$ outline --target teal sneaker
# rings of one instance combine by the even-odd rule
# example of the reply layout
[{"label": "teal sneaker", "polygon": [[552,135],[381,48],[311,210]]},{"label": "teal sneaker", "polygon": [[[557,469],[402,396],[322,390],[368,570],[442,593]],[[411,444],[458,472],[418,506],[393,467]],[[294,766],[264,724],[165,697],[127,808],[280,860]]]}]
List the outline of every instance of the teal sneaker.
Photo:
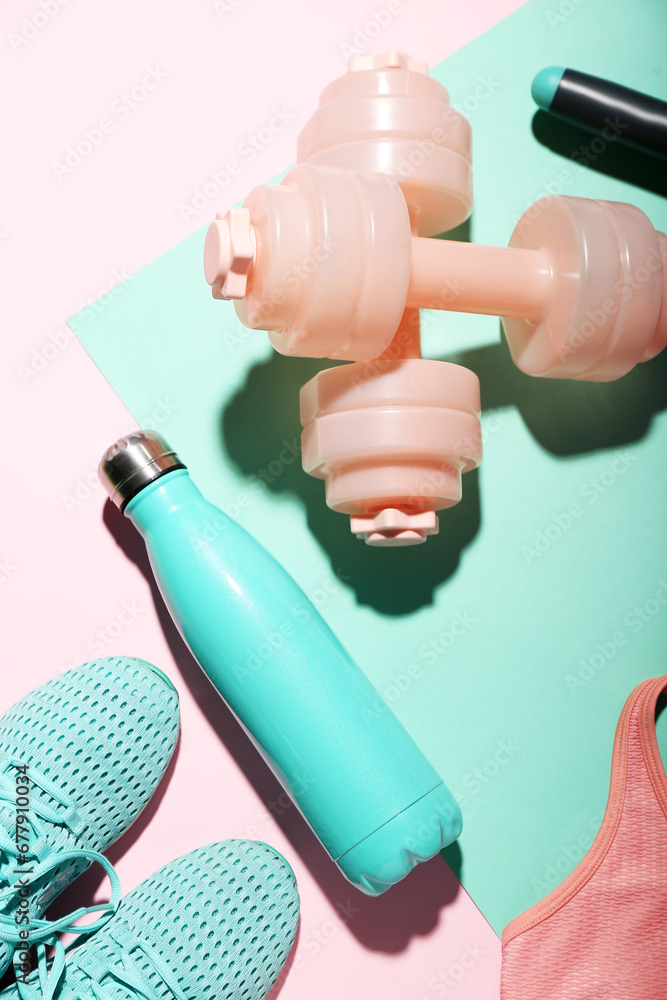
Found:
[{"label": "teal sneaker", "polygon": [[50,969],[45,961],[43,944],[38,946],[39,966],[30,975],[22,975],[20,949],[16,954],[17,982],[0,994],[1,1000],[72,1000],[90,997],[99,1000],[249,1000],[263,1000],[276,982],[294,942],[299,918],[299,899],[293,872],[285,860],[266,844],[245,840],[230,840],[199,848],[166,865],[124,897],[117,911],[103,928],[66,953],[59,941]]},{"label": "teal sneaker", "polygon": [[[24,945],[28,933],[32,944],[51,939],[54,933],[72,929],[72,924],[86,913],[100,913],[99,919],[84,929],[88,934],[103,924],[117,908],[121,891],[112,865],[100,854],[126,831],[151,798],[173,754],[179,728],[178,693],[163,673],[141,660],[114,657],[97,660],[57,676],[21,699],[0,718],[0,975],[8,968],[16,945]],[[95,860],[102,864],[111,881],[111,901],[80,909],[56,921],[41,919],[48,904]]]}]

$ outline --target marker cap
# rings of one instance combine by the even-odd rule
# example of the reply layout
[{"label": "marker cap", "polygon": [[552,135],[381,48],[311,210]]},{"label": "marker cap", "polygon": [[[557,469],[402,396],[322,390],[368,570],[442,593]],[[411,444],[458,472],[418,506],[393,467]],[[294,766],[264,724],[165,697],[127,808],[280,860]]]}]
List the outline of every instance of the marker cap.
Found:
[{"label": "marker cap", "polygon": [[545,111],[549,111],[565,71],[563,67],[550,66],[537,73],[531,85],[531,95],[536,104]]}]

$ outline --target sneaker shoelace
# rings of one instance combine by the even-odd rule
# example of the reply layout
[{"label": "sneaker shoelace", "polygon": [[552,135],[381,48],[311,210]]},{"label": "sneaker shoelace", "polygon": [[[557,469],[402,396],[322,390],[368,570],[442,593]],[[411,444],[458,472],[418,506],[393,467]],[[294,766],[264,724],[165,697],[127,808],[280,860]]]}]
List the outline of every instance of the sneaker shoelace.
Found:
[{"label": "sneaker shoelace", "polygon": [[[164,993],[158,992],[148,979],[146,965],[150,967],[155,975],[166,987],[176,1000],[187,1000],[174,973],[154,948],[144,941],[139,940],[127,930],[119,929],[112,934],[112,940],[122,949],[117,961],[97,955],[88,955],[77,965],[77,972],[82,976],[82,984],[96,1000],[119,1000],[126,997],[130,1000],[165,1000]],[[47,968],[44,944],[38,946],[38,963],[39,989],[35,989],[31,984],[17,983],[21,1000],[52,1000],[64,970],[66,953],[60,941],[49,975]],[[58,1000],[79,1000],[80,994],[75,987],[65,984]],[[143,956],[145,961],[141,966],[131,953],[139,951]]]},{"label": "sneaker shoelace", "polygon": [[[148,942],[140,940],[127,930],[119,928],[111,936],[122,949],[118,963],[91,956],[82,964],[81,969],[89,979],[91,991],[98,1000],[110,1000],[110,987],[115,989],[114,995],[117,999],[120,990],[126,990],[129,998],[134,1000],[138,997],[148,1000],[164,1000],[164,994],[155,990],[147,975],[147,964],[155,975],[167,988],[176,1000],[187,1000],[173,970],[169,968],[160,955]],[[133,955],[137,952],[142,954],[144,961],[141,966]]]},{"label": "sneaker shoelace", "polygon": [[[39,977],[43,997],[52,998],[64,968],[66,950],[56,935],[60,933],[89,934],[100,929],[115,912],[120,901],[120,883],[112,864],[100,853],[92,850],[56,848],[47,841],[47,826],[60,826],[78,837],[85,827],[73,800],[32,764],[0,754],[0,940],[14,950],[13,958],[19,992],[23,997],[25,984],[21,955],[32,945],[37,945]],[[44,876],[51,871],[83,860],[100,863],[111,882],[110,901],[81,907],[55,920],[30,917],[31,886],[40,886],[40,909],[58,890],[44,888]],[[47,982],[46,948],[49,944],[55,947],[55,955]],[[97,920],[80,927],[76,922],[90,913],[101,914]],[[37,786],[47,796],[31,794],[31,786]],[[12,811],[16,820],[12,828]],[[28,988],[30,996],[38,996]],[[66,873],[59,878],[61,885]]]}]

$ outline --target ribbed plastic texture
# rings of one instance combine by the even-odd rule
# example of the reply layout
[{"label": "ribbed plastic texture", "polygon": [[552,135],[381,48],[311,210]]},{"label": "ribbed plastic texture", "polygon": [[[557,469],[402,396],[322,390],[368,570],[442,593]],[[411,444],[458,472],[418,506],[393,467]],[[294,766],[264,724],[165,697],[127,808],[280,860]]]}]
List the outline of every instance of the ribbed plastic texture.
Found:
[{"label": "ribbed plastic texture", "polygon": [[[15,769],[8,762],[19,760],[27,764],[30,781],[30,812],[46,842],[39,844],[32,830],[31,839],[42,861],[64,850],[83,849],[102,852],[125,832],[150,799],[164,773],[174,749],[179,729],[179,708],[176,690],[159,671],[137,659],[116,657],[97,660],[53,678],[17,702],[0,719],[0,770],[14,782]],[[31,885],[31,917],[36,920],[55,896],[91,864],[89,859],[66,862],[44,875],[42,882]],[[0,801],[0,820],[14,841],[17,813],[12,801]],[[48,823],[37,815],[39,803],[63,816],[62,824]],[[9,861],[0,867],[0,887],[17,877],[15,866]],[[11,960],[9,947],[0,940],[0,974]],[[39,786],[40,775],[56,786],[64,802]],[[18,900],[11,898],[4,904],[7,914]]]},{"label": "ribbed plastic texture", "polygon": [[[139,1000],[152,996],[173,1000],[264,1000],[278,977],[294,942],[299,916],[299,898],[293,873],[282,857],[264,843],[242,840],[230,840],[199,848],[164,866],[127,895],[108,924],[69,955],[57,997],[62,998],[103,996],[113,1000],[127,1000],[134,992]],[[123,985],[122,979],[133,979],[142,991]],[[4,1000],[16,999],[15,987],[3,993]]]}]

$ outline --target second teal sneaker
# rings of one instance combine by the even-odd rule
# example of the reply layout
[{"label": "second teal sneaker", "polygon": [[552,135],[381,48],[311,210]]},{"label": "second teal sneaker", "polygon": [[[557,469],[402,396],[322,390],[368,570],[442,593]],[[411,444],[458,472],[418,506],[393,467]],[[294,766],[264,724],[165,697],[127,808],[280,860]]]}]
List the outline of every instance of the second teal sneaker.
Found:
[{"label": "second teal sneaker", "polygon": [[[0,718],[0,976],[7,968],[17,945],[23,945],[29,935],[31,945],[51,939],[56,932],[72,929],[71,924],[85,913],[99,912],[102,916],[84,929],[88,934],[103,924],[118,906],[120,889],[112,866],[101,854],[129,828],[151,798],[173,754],[179,730],[179,707],[176,689],[161,671],[138,659],[113,657],[97,660],[58,675],[20,700]],[[101,863],[111,880],[112,891],[109,903],[81,908],[55,922],[41,919],[47,905],[95,861]]]},{"label": "second teal sneaker", "polygon": [[165,866],[124,897],[118,909],[103,928],[66,953],[59,941],[50,968],[46,963],[43,946],[38,946],[39,966],[31,974],[23,975],[19,949],[16,955],[17,983],[0,994],[0,1000],[213,1000],[264,1000],[275,983],[294,943],[299,917],[299,899],[293,872],[283,857],[266,844],[245,840],[229,840],[196,849]]}]

